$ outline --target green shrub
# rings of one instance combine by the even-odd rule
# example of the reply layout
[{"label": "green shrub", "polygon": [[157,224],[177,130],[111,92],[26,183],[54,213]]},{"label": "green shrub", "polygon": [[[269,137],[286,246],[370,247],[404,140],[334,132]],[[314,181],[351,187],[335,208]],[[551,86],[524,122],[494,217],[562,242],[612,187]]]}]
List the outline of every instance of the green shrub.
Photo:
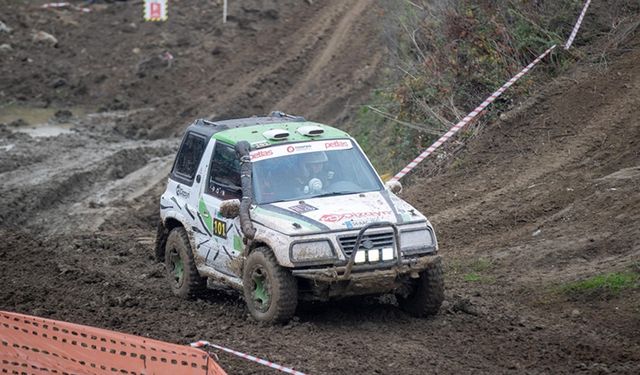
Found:
[{"label": "green shrub", "polygon": [[[388,72],[381,88],[373,94],[366,110],[360,111],[350,130],[354,133],[380,173],[394,173],[417,155],[504,83],[552,44],[561,44],[579,13],[583,1],[548,2],[508,1],[504,2],[459,0],[414,0],[382,2],[385,11],[384,34],[390,55]],[[509,90],[488,109],[488,114],[473,126],[480,126],[494,115],[510,107],[515,98],[527,93],[535,86],[531,77],[526,77]],[[563,66],[564,56],[557,56],[553,61],[538,68],[539,74],[552,74],[556,68]]]}]

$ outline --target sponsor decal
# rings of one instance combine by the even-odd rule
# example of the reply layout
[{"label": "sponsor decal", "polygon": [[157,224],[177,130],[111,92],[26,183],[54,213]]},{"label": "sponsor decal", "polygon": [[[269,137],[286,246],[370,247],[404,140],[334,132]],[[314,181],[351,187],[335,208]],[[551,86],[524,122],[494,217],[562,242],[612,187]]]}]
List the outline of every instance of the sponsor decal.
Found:
[{"label": "sponsor decal", "polygon": [[218,237],[225,238],[226,240],[227,229],[226,222],[218,219],[216,218],[213,223],[213,230],[214,228],[213,234]]},{"label": "sponsor decal", "polygon": [[342,149],[347,148],[350,146],[350,142],[345,140],[333,140],[335,141],[326,142],[324,143],[325,149]]},{"label": "sponsor decal", "polygon": [[286,149],[288,153],[301,152],[306,152],[313,151],[313,145],[310,143],[307,143],[303,144],[289,145]]},{"label": "sponsor decal", "polygon": [[269,149],[267,150],[262,150],[254,151],[250,153],[250,157],[251,161],[253,161],[262,158],[268,157],[273,155],[273,150]]},{"label": "sponsor decal", "polygon": [[377,218],[392,215],[392,211],[372,211],[368,212],[349,213],[331,214],[326,214],[320,217],[319,220],[325,222],[341,222],[344,220],[348,220],[355,224],[355,220],[350,220],[348,219]]},{"label": "sponsor decal", "polygon": [[317,208],[308,204],[304,203],[303,203],[290,207],[289,208],[289,209],[299,214],[301,214],[317,210]]},{"label": "sponsor decal", "polygon": [[190,195],[190,192],[186,190],[185,190],[178,184],[176,188],[176,195],[181,198],[186,199],[188,199]]},{"label": "sponsor decal", "polygon": [[315,141],[300,143],[280,145],[253,151],[250,153],[251,161],[257,161],[295,154],[300,154],[312,152],[327,151],[342,150],[354,148],[350,140],[346,139],[337,139],[339,140],[321,141]]}]

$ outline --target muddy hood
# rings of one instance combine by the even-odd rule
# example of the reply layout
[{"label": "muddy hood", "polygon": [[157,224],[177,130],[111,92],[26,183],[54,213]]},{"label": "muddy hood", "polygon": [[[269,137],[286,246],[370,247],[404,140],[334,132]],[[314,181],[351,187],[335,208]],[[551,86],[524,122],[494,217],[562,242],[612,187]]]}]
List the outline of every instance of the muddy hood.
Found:
[{"label": "muddy hood", "polygon": [[425,217],[414,208],[388,191],[375,192],[308,199],[301,201],[280,202],[255,206],[251,213],[252,220],[268,227],[287,234],[302,234],[336,230],[358,229],[369,223],[385,221],[397,224],[425,221]]}]

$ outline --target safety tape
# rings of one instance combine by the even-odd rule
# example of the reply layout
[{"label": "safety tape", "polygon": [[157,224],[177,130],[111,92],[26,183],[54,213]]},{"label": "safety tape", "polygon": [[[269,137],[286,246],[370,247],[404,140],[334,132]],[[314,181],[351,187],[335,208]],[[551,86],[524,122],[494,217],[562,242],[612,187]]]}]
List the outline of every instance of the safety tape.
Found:
[{"label": "safety tape", "polygon": [[[512,85],[524,75],[557,46],[553,45],[531,63],[488,98],[479,106],[466,116],[463,120],[459,122],[440,138],[392,178],[390,181],[397,181],[403,177],[413,169],[428,156],[477,116],[483,110],[505,91],[509,87]],[[584,7],[563,49],[568,50],[572,44],[575,38],[590,4],[591,0],[586,0]]]},{"label": "safety tape", "polygon": [[587,0],[579,17],[574,27],[570,36],[565,45],[564,50],[568,50],[572,44],[582,23],[588,8],[590,4],[591,0]]},{"label": "safety tape", "polygon": [[207,341],[196,341],[198,342],[190,343],[191,347],[199,348],[203,348],[210,347],[221,350],[247,360],[255,362],[279,371],[291,374],[298,375],[306,375],[305,373],[289,368],[276,364],[266,360],[227,348],[211,343]]},{"label": "safety tape", "polygon": [[490,104],[498,98],[502,93],[516,82],[527,73],[556,47],[556,45],[554,45],[548,49],[496,91],[492,94],[481,104],[460,121],[428,148],[411,162],[391,179],[390,181],[397,181],[403,177],[413,169],[428,156],[441,146],[445,142],[471,121],[479,114]]}]

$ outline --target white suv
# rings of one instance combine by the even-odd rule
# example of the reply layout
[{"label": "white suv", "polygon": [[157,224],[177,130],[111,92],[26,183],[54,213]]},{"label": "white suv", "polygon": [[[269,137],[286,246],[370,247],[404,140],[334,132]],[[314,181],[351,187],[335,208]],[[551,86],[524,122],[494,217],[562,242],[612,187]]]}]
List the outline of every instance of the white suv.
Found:
[{"label": "white suv", "polygon": [[402,190],[399,183],[384,185],[355,140],[341,130],[277,112],[265,117],[256,117],[215,122],[197,120],[187,129],[160,202],[161,219],[156,240],[156,257],[165,264],[173,294],[186,298],[193,297],[206,288],[208,279],[225,283],[242,291],[251,315],[258,321],[285,322],[293,316],[299,299],[322,301],[346,296],[394,293],[401,308],[416,316],[436,314],[444,298],[442,268],[433,226],[422,214],[394,194]]}]

